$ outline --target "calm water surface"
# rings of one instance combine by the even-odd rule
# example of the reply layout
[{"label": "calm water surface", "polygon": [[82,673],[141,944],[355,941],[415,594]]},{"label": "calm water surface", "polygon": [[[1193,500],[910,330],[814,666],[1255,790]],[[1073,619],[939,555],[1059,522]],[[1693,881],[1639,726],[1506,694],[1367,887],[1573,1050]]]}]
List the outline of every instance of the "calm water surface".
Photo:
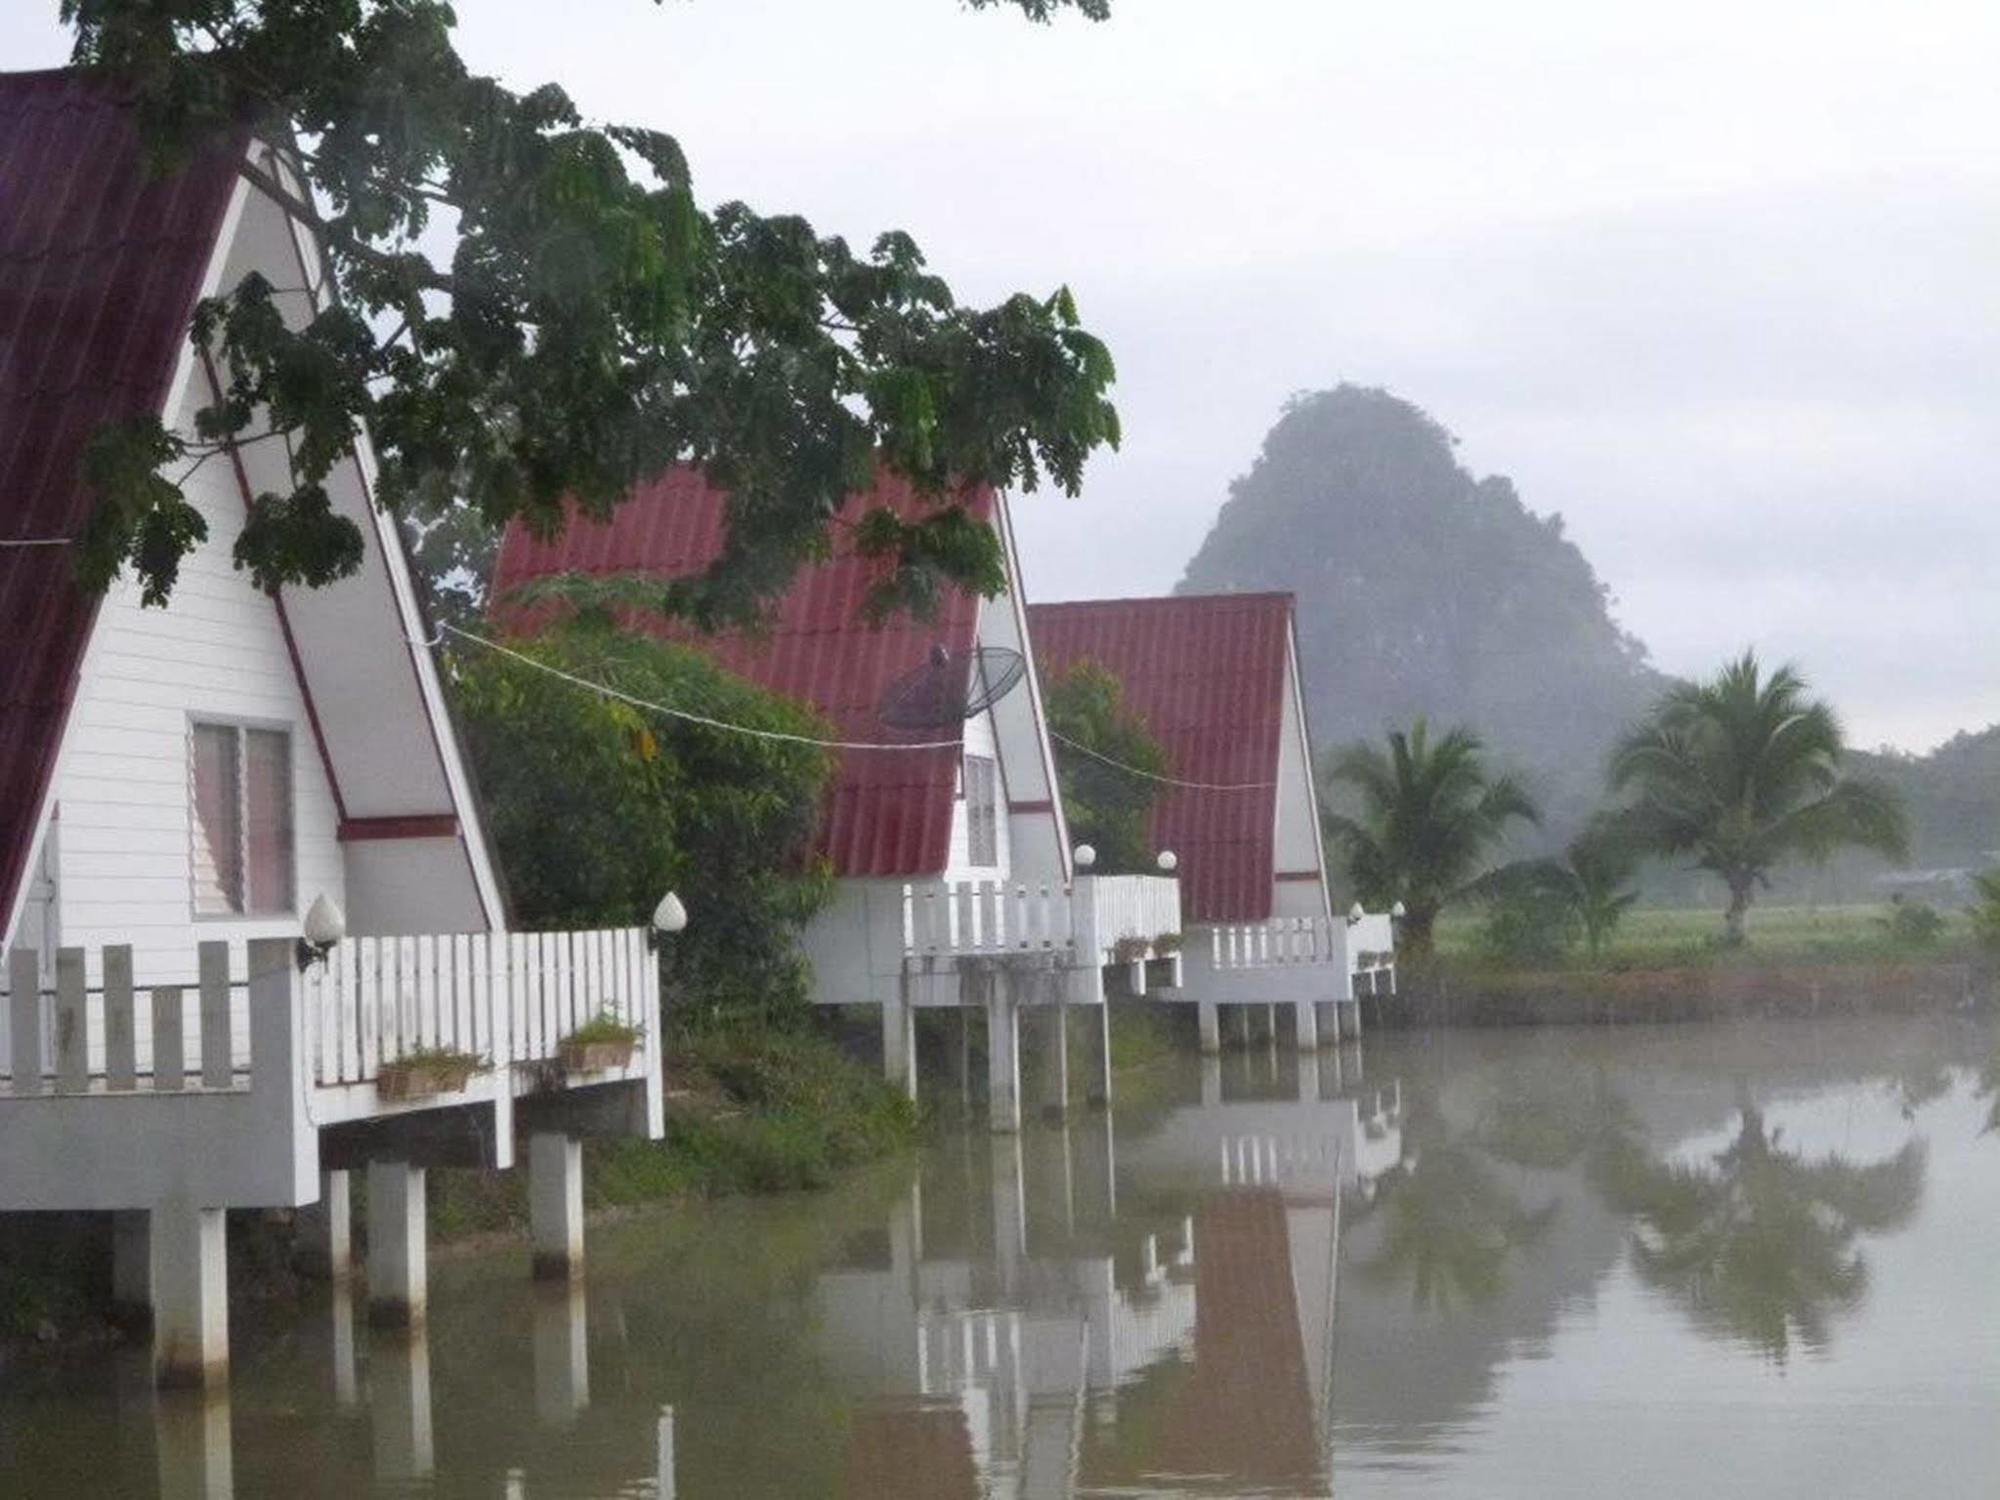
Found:
[{"label": "calm water surface", "polygon": [[810,1200],[703,1209],[592,1230],[589,1284],[571,1295],[536,1292],[519,1252],[435,1264],[429,1337],[415,1344],[371,1338],[339,1297],[287,1318],[239,1316],[229,1402],[155,1401],[132,1358],[14,1374],[0,1397],[0,1495],[723,1497],[1419,1496],[1990,1497],[2000,1489],[2000,1138],[1990,1127],[1992,1028],[1955,1020],[1376,1038],[1317,1061],[1259,1053],[1185,1067],[1102,1116],[1001,1141],[967,1131],[922,1160]]}]

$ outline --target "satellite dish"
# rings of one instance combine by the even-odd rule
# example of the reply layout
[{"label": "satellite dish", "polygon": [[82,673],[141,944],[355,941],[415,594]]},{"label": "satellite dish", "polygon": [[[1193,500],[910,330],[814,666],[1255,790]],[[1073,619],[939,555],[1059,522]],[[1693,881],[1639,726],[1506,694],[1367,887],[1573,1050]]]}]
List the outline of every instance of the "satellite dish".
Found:
[{"label": "satellite dish", "polygon": [[897,679],[884,695],[877,714],[883,725],[902,730],[923,730],[953,727],[986,710],[1014,689],[1025,677],[1027,664],[1023,654],[1003,647],[980,647],[956,653],[939,644],[932,648],[925,663]]}]

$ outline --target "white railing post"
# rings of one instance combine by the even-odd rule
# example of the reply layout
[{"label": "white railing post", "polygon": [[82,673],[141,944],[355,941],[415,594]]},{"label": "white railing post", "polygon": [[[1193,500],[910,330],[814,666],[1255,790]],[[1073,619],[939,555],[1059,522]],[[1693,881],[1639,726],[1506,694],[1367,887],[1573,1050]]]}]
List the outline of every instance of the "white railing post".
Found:
[{"label": "white railing post", "polygon": [[34,950],[16,947],[8,955],[9,1026],[12,1091],[16,1096],[31,1096],[43,1093],[42,1039],[39,955]]}]

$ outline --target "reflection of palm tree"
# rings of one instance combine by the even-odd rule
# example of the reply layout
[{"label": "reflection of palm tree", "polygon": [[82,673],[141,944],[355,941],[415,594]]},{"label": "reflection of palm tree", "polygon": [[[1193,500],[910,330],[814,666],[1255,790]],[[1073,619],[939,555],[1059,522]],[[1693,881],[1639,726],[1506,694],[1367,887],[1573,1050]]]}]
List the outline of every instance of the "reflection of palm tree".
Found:
[{"label": "reflection of palm tree", "polygon": [[1531,1212],[1523,1207],[1478,1152],[1440,1137],[1407,1156],[1404,1164],[1380,1180],[1375,1198],[1360,1209],[1363,1221],[1381,1215],[1385,1227],[1379,1248],[1354,1267],[1361,1276],[1380,1282],[1409,1281],[1413,1305],[1449,1311],[1454,1305],[1487,1302],[1502,1289],[1513,1253],[1540,1238],[1552,1223],[1560,1203],[1556,1199]]},{"label": "reflection of palm tree", "polygon": [[1914,1140],[1892,1157],[1860,1167],[1832,1155],[1813,1160],[1782,1146],[1781,1131],[1768,1129],[1762,1112],[1745,1097],[1736,1138],[1706,1166],[1662,1165],[1629,1148],[1603,1161],[1600,1171],[1608,1198],[1635,1218],[1634,1263],[1643,1280],[1685,1302],[1699,1327],[1748,1341],[1782,1364],[1795,1340],[1814,1350],[1828,1343],[1830,1314],[1856,1304],[1866,1289],[1867,1263],[1853,1245],[1859,1233],[1888,1231],[1909,1222],[1922,1197],[1924,1164],[1923,1146]]}]

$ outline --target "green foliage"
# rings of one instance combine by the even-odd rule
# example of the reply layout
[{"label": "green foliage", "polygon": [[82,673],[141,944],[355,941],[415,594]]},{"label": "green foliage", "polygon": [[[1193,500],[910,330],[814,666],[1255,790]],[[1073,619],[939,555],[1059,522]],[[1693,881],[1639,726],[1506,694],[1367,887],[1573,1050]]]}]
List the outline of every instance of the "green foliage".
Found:
[{"label": "green foliage", "polygon": [[1064,807],[1072,843],[1090,845],[1097,851],[1099,873],[1151,873],[1155,856],[1146,825],[1162,784],[1134,771],[1159,776],[1168,772],[1167,754],[1139,717],[1125,707],[1121,682],[1100,664],[1085,659],[1045,687],[1045,707],[1051,732],[1058,737],[1055,748]]},{"label": "green foliage", "polygon": [[1559,959],[1574,943],[1580,933],[1576,915],[1555,890],[1540,884],[1524,882],[1512,885],[1490,897],[1478,940],[1481,953],[1491,960],[1511,964],[1537,964]]},{"label": "green foliage", "polygon": [[2000,950],[2000,869],[1977,874],[1973,877],[1978,899],[1969,911],[1975,937],[1981,946],[1989,950]]},{"label": "green foliage", "polygon": [[574,1029],[563,1041],[580,1045],[636,1043],[642,1039],[642,1033],[639,1028],[624,1020],[615,1013],[607,1009]]},{"label": "green foliage", "polygon": [[1555,515],[1536,515],[1502,476],[1479,477],[1459,463],[1452,435],[1423,410],[1385,391],[1349,385],[1297,396],[1288,403],[1183,575],[1182,592],[1285,589],[1295,593],[1304,696],[1316,737],[1328,745],[1375,737],[1383,725],[1430,721],[1475,724],[1496,757],[1530,770],[1550,824],[1547,851],[1581,826],[1599,797],[1604,756],[1620,728],[1641,712],[1662,681],[1647,664],[1643,647],[1613,621],[1608,593]]},{"label": "green foliage", "polygon": [[[323,306],[257,275],[197,310],[192,333],[219,354],[227,385],[190,442],[150,422],[101,437],[90,470],[100,507],[77,548],[80,577],[99,590],[130,563],[151,603],[165,600],[197,535],[178,483],[157,470],[196,449],[212,455],[267,420],[285,434],[290,490],[258,497],[235,554],[261,585],[318,584],[352,571],[362,553],[359,529],[327,506],[322,486],[365,420],[381,463],[377,499],[424,529],[463,509],[492,531],[517,516],[544,536],[563,525],[565,496],[600,518],[639,480],[678,460],[696,463],[734,496],[729,540],[711,571],[672,590],[671,608],[705,625],[748,621],[820,547],[842,498],[869,485],[881,462],[941,499],[973,481],[1033,490],[1044,476],[1074,494],[1088,454],[1119,439],[1110,354],[1082,324],[1067,288],[980,308],[961,305],[908,236],[891,230],[862,253],[793,215],[762,216],[737,201],[702,209],[679,144],[651,128],[591,124],[553,83],[519,95],[467,69],[452,46],[453,11],[439,0],[359,0],[303,7],[283,0],[62,0],[77,60],[129,86],[154,163],[168,169],[250,120],[282,155],[244,170],[313,228],[340,295]],[[872,543],[893,558],[878,604],[923,607],[945,580],[992,592],[999,577],[998,541],[987,527],[895,523],[873,522]],[[1035,21],[1067,8],[1102,19],[1106,0],[1009,0]]]},{"label": "green foliage", "polygon": [[1595,964],[1639,893],[1631,885],[1639,865],[1639,851],[1628,829],[1617,818],[1599,817],[1569,843],[1560,857],[1518,862],[1483,878],[1475,888],[1489,900],[1489,911],[1479,944],[1489,957],[1511,962],[1545,962],[1558,959],[1581,938],[1590,961]]},{"label": "green foliage", "polygon": [[1946,926],[1945,918],[1934,908],[1923,902],[1908,900],[1899,893],[1891,897],[1889,913],[1881,920],[1891,939],[1906,946],[1930,946],[1942,936]]},{"label": "green foliage", "polygon": [[1747,652],[1707,682],[1676,686],[1619,743],[1610,768],[1613,789],[1633,795],[1626,824],[1644,845],[1663,855],[1692,856],[1695,867],[1722,877],[1730,893],[1724,928],[1728,942],[1740,942],[1754,890],[1787,858],[1819,858],[1842,846],[1868,847],[1894,858],[1906,851],[1906,825],[1900,801],[1881,783],[1840,776],[1845,737],[1830,707],[1808,697],[1805,681],[1789,666],[1764,674],[1753,652]]},{"label": "green foliage", "polygon": [[1328,840],[1343,854],[1357,896],[1367,906],[1385,908],[1401,900],[1407,913],[1401,925],[1401,947],[1413,956],[1429,953],[1436,916],[1446,903],[1467,893],[1487,855],[1502,842],[1510,823],[1540,821],[1537,805],[1513,778],[1488,772],[1481,738],[1465,727],[1454,728],[1432,742],[1427,722],[1420,716],[1410,730],[1390,732],[1387,753],[1375,745],[1356,744],[1333,756],[1326,775],[1335,788],[1351,788],[1360,801],[1358,817],[1329,810],[1323,815]]},{"label": "green foliage", "polygon": [[[730,733],[656,715],[564,682],[497,652],[480,651],[456,663],[452,674],[464,737],[484,795],[488,830],[502,861],[518,918],[528,927],[558,928],[644,922],[665,890],[679,891],[691,915],[688,930],[671,941],[671,990],[723,1009],[785,1011],[804,1003],[806,977],[795,931],[827,896],[829,880],[805,864],[831,762],[817,747]],[[725,673],[697,651],[610,629],[595,617],[572,622],[517,648],[530,659],[645,700],[756,728],[823,737],[828,729],[811,713]]]}]

